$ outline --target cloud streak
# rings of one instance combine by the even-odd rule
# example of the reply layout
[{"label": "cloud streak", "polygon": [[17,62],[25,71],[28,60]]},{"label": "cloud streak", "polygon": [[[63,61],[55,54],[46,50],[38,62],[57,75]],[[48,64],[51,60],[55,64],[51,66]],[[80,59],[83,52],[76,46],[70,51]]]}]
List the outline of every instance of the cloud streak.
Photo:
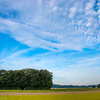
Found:
[{"label": "cloud streak", "polygon": [[[55,2],[55,0],[47,1],[37,0],[37,2],[33,0],[34,1],[28,0],[30,1],[24,0],[26,1],[21,0],[19,3],[19,1],[13,2],[1,0],[0,6],[1,10],[0,25],[1,28],[0,31],[4,33],[9,34],[15,39],[23,44],[24,44],[32,48],[37,48],[37,47],[46,49],[51,50],[56,50],[61,51],[69,49],[70,50],[81,50],[84,48],[90,48],[94,47],[94,43],[95,45],[99,43],[100,43],[100,32],[98,28],[100,27],[99,16],[99,9],[100,11],[99,5],[99,1],[97,5],[98,6],[98,10],[96,12],[94,8],[93,9],[95,2],[96,1],[92,0],[86,2],[83,0],[80,2],[77,0],[76,2],[72,1],[64,1],[58,0],[58,2]],[[69,5],[70,3],[70,7]],[[80,7],[79,5],[80,3]]]},{"label": "cloud streak", "polygon": [[[100,0],[56,0],[13,0],[0,0],[0,36],[2,33],[5,37],[9,35],[11,37],[7,40],[7,42],[5,38],[4,43],[10,42],[8,41],[10,40],[15,41],[16,45],[13,44],[13,45],[9,43],[10,46],[6,47],[6,48],[1,45],[0,46],[2,46],[2,50],[0,53],[1,54],[0,61],[0,68],[7,69],[18,69],[27,68],[43,69],[47,69],[53,72],[54,73],[54,77],[53,81],[54,83],[65,84],[91,84],[91,83],[95,84],[99,83],[98,75],[99,76],[100,76],[99,72],[100,68],[99,69],[100,64],[99,63],[100,59],[99,55],[100,55],[99,51],[100,49]],[[14,50],[9,53],[8,49],[12,45],[13,49],[17,48],[18,45],[18,49]],[[22,49],[19,47],[23,46]],[[26,48],[23,47],[26,46]]]},{"label": "cloud streak", "polygon": [[27,57],[23,56],[22,58],[22,54],[24,54],[30,51],[30,49],[26,49],[28,50],[24,50],[13,53],[9,56],[2,59],[0,59],[0,68],[5,69],[13,69],[11,70],[26,68],[42,69],[47,69],[52,72],[53,72],[53,82],[56,84],[67,84],[82,85],[95,84],[99,83],[98,76],[100,76],[99,69],[100,71],[100,65],[99,60],[100,62],[100,56],[98,55],[92,56],[90,59],[90,56],[86,57],[73,57],[77,54],[76,53],[62,54],[56,54],[51,52],[40,54],[35,55],[31,57]]}]

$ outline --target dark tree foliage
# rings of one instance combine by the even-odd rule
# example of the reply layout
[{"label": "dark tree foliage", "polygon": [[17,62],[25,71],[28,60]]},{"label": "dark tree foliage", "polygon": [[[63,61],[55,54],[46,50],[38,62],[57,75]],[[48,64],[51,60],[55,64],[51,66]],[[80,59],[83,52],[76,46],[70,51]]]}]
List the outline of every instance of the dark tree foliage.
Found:
[{"label": "dark tree foliage", "polygon": [[97,87],[100,88],[100,84],[99,83]]},{"label": "dark tree foliage", "polygon": [[23,90],[26,89],[50,89],[50,88],[52,85],[52,77],[53,77],[52,73],[46,70],[42,70],[30,69],[23,69],[21,70],[10,70],[8,71],[4,70],[0,70],[0,89],[17,89],[19,88]]}]

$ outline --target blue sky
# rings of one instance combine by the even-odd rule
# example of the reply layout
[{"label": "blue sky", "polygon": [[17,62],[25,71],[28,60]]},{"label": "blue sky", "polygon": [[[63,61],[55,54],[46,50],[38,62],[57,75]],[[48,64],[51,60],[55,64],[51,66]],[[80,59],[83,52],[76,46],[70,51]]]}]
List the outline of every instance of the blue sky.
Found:
[{"label": "blue sky", "polygon": [[0,69],[13,70],[27,68],[42,69],[46,69],[52,72],[53,72],[53,83],[56,84],[63,84],[70,85],[68,84],[77,85],[78,85],[100,84],[100,28],[100,0],[0,0]]}]

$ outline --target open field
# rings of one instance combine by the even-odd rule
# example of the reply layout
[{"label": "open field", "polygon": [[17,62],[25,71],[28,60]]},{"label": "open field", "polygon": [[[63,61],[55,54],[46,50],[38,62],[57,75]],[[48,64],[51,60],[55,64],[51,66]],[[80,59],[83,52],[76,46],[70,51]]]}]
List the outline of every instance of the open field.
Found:
[{"label": "open field", "polygon": [[58,89],[54,90],[56,89],[46,90],[0,90],[0,100],[100,100],[100,89],[98,88],[76,88],[76,89],[74,88],[72,89]]},{"label": "open field", "polygon": [[0,92],[0,95],[52,95],[65,94],[76,94],[89,93],[100,93],[100,91],[94,90],[96,91],[80,91],[66,92]]},{"label": "open field", "polygon": [[74,94],[60,94],[54,95],[56,94],[52,95],[23,95],[9,96],[0,96],[0,100],[100,100],[100,93],[84,93],[76,94],[78,93]]},{"label": "open field", "polygon": [[0,90],[0,92],[68,92],[81,91],[100,91],[100,88],[65,88],[63,89],[58,89],[44,90]]}]

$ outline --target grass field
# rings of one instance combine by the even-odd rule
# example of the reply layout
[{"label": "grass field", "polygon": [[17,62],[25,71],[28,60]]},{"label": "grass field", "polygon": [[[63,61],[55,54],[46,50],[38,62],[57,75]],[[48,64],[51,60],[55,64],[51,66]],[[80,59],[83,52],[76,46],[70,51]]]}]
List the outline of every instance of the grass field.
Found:
[{"label": "grass field", "polygon": [[0,100],[100,100],[100,93],[84,93],[82,94],[67,94],[53,95],[24,95],[20,96],[22,95],[18,96],[19,95],[15,96],[0,96]]},{"label": "grass field", "polygon": [[91,91],[100,90],[100,88],[67,88],[63,89],[58,89],[44,90],[0,90],[0,92],[67,92],[80,91]]}]

